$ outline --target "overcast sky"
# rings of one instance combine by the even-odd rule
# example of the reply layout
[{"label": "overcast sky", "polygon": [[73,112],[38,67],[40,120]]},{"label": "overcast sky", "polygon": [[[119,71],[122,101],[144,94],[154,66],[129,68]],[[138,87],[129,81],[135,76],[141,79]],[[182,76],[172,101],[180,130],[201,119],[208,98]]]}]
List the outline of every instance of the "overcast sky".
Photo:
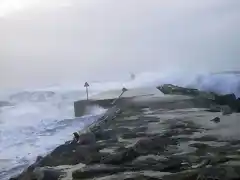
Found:
[{"label": "overcast sky", "polygon": [[195,71],[240,70],[240,0],[139,0],[0,0],[0,87],[17,87],[47,85],[65,82],[91,80],[112,79],[124,78],[130,72],[163,71],[170,68]]}]

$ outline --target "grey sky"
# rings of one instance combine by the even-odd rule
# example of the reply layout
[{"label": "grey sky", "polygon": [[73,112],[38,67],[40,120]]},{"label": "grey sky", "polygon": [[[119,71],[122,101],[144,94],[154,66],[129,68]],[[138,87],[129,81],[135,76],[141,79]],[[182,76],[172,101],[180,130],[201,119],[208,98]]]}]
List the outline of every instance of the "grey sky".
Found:
[{"label": "grey sky", "polygon": [[158,0],[100,0],[41,0],[0,0],[0,85],[4,87],[35,86],[74,81],[110,79],[126,77],[127,72],[160,71],[171,68],[196,71],[207,70],[207,71],[240,69],[240,0],[234,0]]}]

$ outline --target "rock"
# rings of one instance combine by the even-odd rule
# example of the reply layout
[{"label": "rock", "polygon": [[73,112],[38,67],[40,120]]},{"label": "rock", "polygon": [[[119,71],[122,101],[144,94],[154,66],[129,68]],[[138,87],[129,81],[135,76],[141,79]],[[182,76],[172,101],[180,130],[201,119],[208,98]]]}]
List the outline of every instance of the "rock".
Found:
[{"label": "rock", "polygon": [[162,180],[201,180],[199,179],[198,178],[198,174],[197,170],[187,170],[185,171],[184,171],[177,173],[169,175],[163,176]]},{"label": "rock", "polygon": [[121,137],[124,139],[132,139],[141,137],[145,137],[148,135],[146,133],[142,132],[137,132],[139,133],[135,132],[127,132],[129,133],[124,133]]},{"label": "rock", "polygon": [[167,173],[156,172],[152,171],[148,172],[144,172],[144,171],[142,172],[125,172],[112,175],[110,175],[99,178],[99,180],[101,179],[102,180],[162,180],[161,176],[162,177],[163,175],[161,174],[165,174]]},{"label": "rock", "polygon": [[37,180],[58,180],[60,176],[64,174],[64,173],[59,170],[57,170],[53,168],[50,168],[44,167],[42,168],[36,168],[33,172],[32,179]]},{"label": "rock", "polygon": [[215,95],[215,100],[214,100],[217,104],[222,105],[234,105],[236,103],[236,99],[237,100],[235,95],[233,94],[228,94],[224,95]]},{"label": "rock", "polygon": [[159,159],[158,158],[149,157],[144,159],[140,158],[139,158],[133,161],[131,164],[134,168],[134,169],[143,170],[157,171],[166,172],[178,172],[183,169],[182,161],[183,163],[183,161],[178,158]]},{"label": "rock", "polygon": [[227,115],[232,114],[232,109],[227,105],[223,106],[222,107],[222,115]]},{"label": "rock", "polygon": [[237,112],[240,112],[240,98],[238,98],[236,103],[237,107],[236,106],[237,110],[236,108]]},{"label": "rock", "polygon": [[88,133],[80,134],[78,143],[82,145],[87,145],[96,143],[96,139],[94,133],[90,132]]},{"label": "rock", "polygon": [[212,112],[221,112],[222,110],[220,106],[216,106],[215,104],[215,106],[211,105],[209,109],[208,109],[205,111]]},{"label": "rock", "polygon": [[104,157],[101,161],[101,163],[108,164],[118,165],[123,164],[130,161],[134,160],[135,158],[139,156],[139,154],[131,148],[129,148],[123,151],[124,152],[119,152],[114,154],[110,154],[110,155]]},{"label": "rock", "polygon": [[192,139],[195,141],[216,141],[217,142],[218,141],[217,137],[212,136],[208,135],[205,135],[200,137],[194,138]]},{"label": "rock", "polygon": [[104,140],[115,139],[116,140],[117,139],[116,134],[114,130],[98,130],[98,131],[94,133],[97,140]]},{"label": "rock", "polygon": [[[206,92],[195,89],[190,88],[186,88],[173,85],[169,84],[164,84],[164,85],[157,87],[157,88],[165,94],[177,94],[201,97],[207,99],[211,100],[214,104],[223,105],[228,105],[233,111],[240,112],[240,98],[237,99],[235,95],[233,94],[229,94],[221,95],[210,92]],[[220,109],[216,107],[215,108],[211,107],[208,111],[215,112],[219,112]],[[213,104],[211,105],[213,106]]]},{"label": "rock", "polygon": [[161,86],[158,86],[157,89],[158,89],[165,94],[176,94],[187,95],[191,95],[195,96],[199,95],[200,92],[196,89],[186,88],[177,86],[170,84],[165,84]]},{"label": "rock", "polygon": [[41,161],[43,158],[43,156],[37,156],[36,161],[37,162]]},{"label": "rock", "polygon": [[97,165],[87,166],[73,172],[72,175],[73,179],[78,179],[91,178],[95,178],[99,176],[113,174],[125,171],[126,169],[126,168],[114,166],[108,165],[98,164],[100,165]]},{"label": "rock", "polygon": [[[238,100],[234,94],[227,94],[225,95],[215,95],[215,100],[213,101],[220,105],[226,105],[230,107],[230,109],[234,110],[235,111],[240,112],[240,101],[238,97]],[[225,111],[229,112],[228,111],[230,112],[229,108],[228,110]]]},{"label": "rock", "polygon": [[[198,174],[198,178],[199,180],[204,179],[217,179],[232,180],[239,179],[240,177],[238,173],[238,175],[234,172],[233,168],[229,167],[230,168],[222,167],[216,166],[218,167],[213,167],[205,168],[201,169]],[[230,172],[227,172],[228,171]]]},{"label": "rock", "polygon": [[137,142],[134,146],[133,149],[138,153],[142,155],[147,154],[158,154],[163,151],[164,151],[167,146],[170,145],[177,145],[177,140],[160,136],[154,136],[156,137],[151,137],[142,139]]},{"label": "rock", "polygon": [[161,162],[164,164],[164,168],[160,171],[167,172],[171,172],[173,173],[178,172],[184,169],[184,167],[183,160],[182,160],[178,158],[175,158],[172,157],[168,158],[165,162]]},{"label": "rock", "polygon": [[50,154],[45,157],[39,162],[39,166],[50,166],[69,165],[75,165],[79,163],[86,163],[88,164],[94,162],[99,162],[103,154],[102,154],[97,151],[102,147],[96,144],[94,145],[87,145],[71,144],[65,145],[67,144],[63,145],[62,145],[57,148]]},{"label": "rock", "polygon": [[214,122],[216,123],[219,123],[220,122],[220,118],[218,117],[213,118],[215,119],[209,120]]},{"label": "rock", "polygon": [[209,147],[209,145],[202,143],[194,143],[189,145],[190,147],[194,147],[200,149],[205,149]]}]

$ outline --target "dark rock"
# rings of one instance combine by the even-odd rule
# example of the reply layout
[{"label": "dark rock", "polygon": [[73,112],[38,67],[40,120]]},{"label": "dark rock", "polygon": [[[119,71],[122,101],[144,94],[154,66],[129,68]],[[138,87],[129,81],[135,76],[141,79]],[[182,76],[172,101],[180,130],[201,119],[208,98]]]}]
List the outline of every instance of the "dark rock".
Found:
[{"label": "dark rock", "polygon": [[217,138],[212,136],[206,135],[201,137],[195,138],[192,140],[199,141],[216,141],[217,143],[218,139]]},{"label": "dark rock", "polygon": [[147,135],[144,133],[128,132],[130,133],[124,133],[122,136],[122,138],[126,139],[130,139],[142,137],[146,137]]},{"label": "dark rock", "polygon": [[109,165],[105,165],[99,164],[100,165],[87,166],[73,172],[72,175],[73,179],[78,179],[91,178],[95,178],[99,176],[105,175],[109,175],[125,171],[126,169],[126,168],[114,166]]},{"label": "dark rock", "polygon": [[220,118],[218,117],[213,118],[215,119],[209,120],[214,122],[216,123],[219,123],[220,122]]},{"label": "dark rock", "polygon": [[237,97],[233,94],[227,94],[225,95],[215,95],[215,101],[217,104],[224,105],[228,105],[231,109],[235,111],[240,112],[240,100],[236,98]]},{"label": "dark rock", "polygon": [[133,149],[138,153],[142,155],[151,153],[154,154],[158,154],[163,151],[164,151],[167,146],[170,145],[177,145],[177,140],[171,139],[173,138],[168,138],[160,136],[154,136],[156,137],[147,138],[139,140],[134,146]]},{"label": "dark rock", "polygon": [[73,144],[69,144],[67,145],[62,145],[57,148],[50,154],[45,157],[39,162],[39,166],[50,166],[69,165],[74,165],[80,163],[86,163],[99,162],[101,158],[102,154],[97,151],[102,147],[96,144],[94,145],[85,145]]},{"label": "dark rock", "polygon": [[94,133],[97,140],[106,140],[113,139],[117,139],[116,134],[114,130],[98,130],[98,131]]},{"label": "dark rock", "polygon": [[223,106],[222,107],[222,115],[228,115],[233,113],[231,108],[227,105]]},{"label": "dark rock", "polygon": [[209,147],[209,145],[202,143],[192,143],[194,144],[190,144],[189,146],[194,147],[200,149],[205,149]]},{"label": "dark rock", "polygon": [[189,171],[184,171],[182,172],[169,175],[164,176],[163,175],[162,180],[200,180],[202,179],[198,179],[198,174],[197,170],[187,170]]},{"label": "dark rock", "polygon": [[137,127],[131,130],[134,132],[138,133],[139,132],[143,133],[149,128],[147,126],[143,126],[141,127]]},{"label": "dark rock", "polygon": [[43,156],[37,156],[36,161],[37,162],[41,161],[43,158]]},{"label": "dark rock", "polygon": [[163,161],[164,167],[161,171],[166,172],[170,172],[175,173],[180,171],[183,170],[184,166],[183,165],[183,160],[182,160],[178,158],[168,158],[164,163]]},{"label": "dark rock", "polygon": [[198,179],[213,179],[216,180],[214,179],[218,180],[223,179],[227,179],[231,180],[227,177],[227,173],[225,169],[226,168],[216,167],[211,167],[209,168],[204,168],[199,171],[198,175]]},{"label": "dark rock", "polygon": [[178,172],[183,169],[182,160],[175,158],[170,158],[166,160],[160,160],[152,158],[148,158],[141,160],[142,159],[137,159],[132,162],[131,165],[135,167],[135,169],[144,170],[158,171],[165,172]]},{"label": "dark rock", "polygon": [[173,85],[169,84],[165,84],[161,86],[158,86],[157,89],[158,89],[165,94],[174,94],[189,95],[196,96],[200,94],[200,93],[201,92],[196,89],[186,88]]},{"label": "dark rock", "polygon": [[90,132],[88,133],[80,134],[79,139],[79,144],[84,145],[92,144],[96,143],[96,139],[94,133]]},{"label": "dark rock", "polygon": [[219,106],[211,106],[210,108],[205,111],[212,112],[221,112],[221,107]]},{"label": "dark rock", "polygon": [[53,169],[54,168],[49,168],[43,167],[45,168],[36,168],[33,173],[32,178],[32,180],[58,180],[60,176],[64,174],[64,173],[59,170]]},{"label": "dark rock", "polygon": [[122,152],[119,152],[115,154],[113,154],[106,156],[103,158],[102,157],[101,163],[108,164],[118,165],[123,164],[130,161],[134,160],[135,158],[139,156],[139,154],[131,148],[127,149]]},{"label": "dark rock", "polygon": [[[213,104],[224,105],[228,105],[231,109],[235,111],[240,112],[240,101],[239,97],[238,100],[234,94],[229,94],[221,95],[210,92],[198,91],[200,90],[190,88],[186,88],[173,85],[169,84],[166,84],[158,87],[157,88],[165,94],[179,94],[183,95],[196,96],[211,100]],[[219,108],[210,108],[210,109],[206,111],[217,112],[221,111],[220,110]]]},{"label": "dark rock", "polygon": [[214,100],[217,104],[222,105],[232,105],[230,104],[234,105],[236,103],[236,99],[237,100],[235,95],[233,94],[228,94],[224,95],[215,95],[215,100]]},{"label": "dark rock", "polygon": [[132,177],[128,177],[121,179],[124,180],[162,180],[162,178],[158,177],[160,178],[155,177],[151,177],[142,175],[136,175]]}]

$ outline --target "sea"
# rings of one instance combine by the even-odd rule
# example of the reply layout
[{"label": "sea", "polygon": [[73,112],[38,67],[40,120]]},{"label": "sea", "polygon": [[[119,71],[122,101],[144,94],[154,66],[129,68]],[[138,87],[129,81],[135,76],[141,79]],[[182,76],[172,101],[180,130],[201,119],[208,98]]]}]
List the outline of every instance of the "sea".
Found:
[{"label": "sea", "polygon": [[[0,90],[0,179],[5,180],[17,174],[36,160],[37,156],[46,154],[51,151],[56,147],[64,142],[72,139],[72,132],[83,129],[94,121],[107,110],[97,106],[93,106],[88,114],[78,118],[74,118],[74,109],[73,105],[74,101],[86,98],[86,91],[83,86],[85,82],[79,82],[76,84],[63,84],[39,88],[29,88],[18,90],[9,91],[4,90]],[[240,96],[240,72],[236,71],[228,72],[191,74],[182,72],[166,73],[149,72],[137,74],[131,79],[123,81],[93,82],[89,82],[89,95],[90,97],[101,92],[123,88],[123,87],[130,88],[150,86],[156,86],[164,84],[173,84],[186,87],[196,88],[200,90],[212,91],[220,94],[233,93],[238,97]]]}]

